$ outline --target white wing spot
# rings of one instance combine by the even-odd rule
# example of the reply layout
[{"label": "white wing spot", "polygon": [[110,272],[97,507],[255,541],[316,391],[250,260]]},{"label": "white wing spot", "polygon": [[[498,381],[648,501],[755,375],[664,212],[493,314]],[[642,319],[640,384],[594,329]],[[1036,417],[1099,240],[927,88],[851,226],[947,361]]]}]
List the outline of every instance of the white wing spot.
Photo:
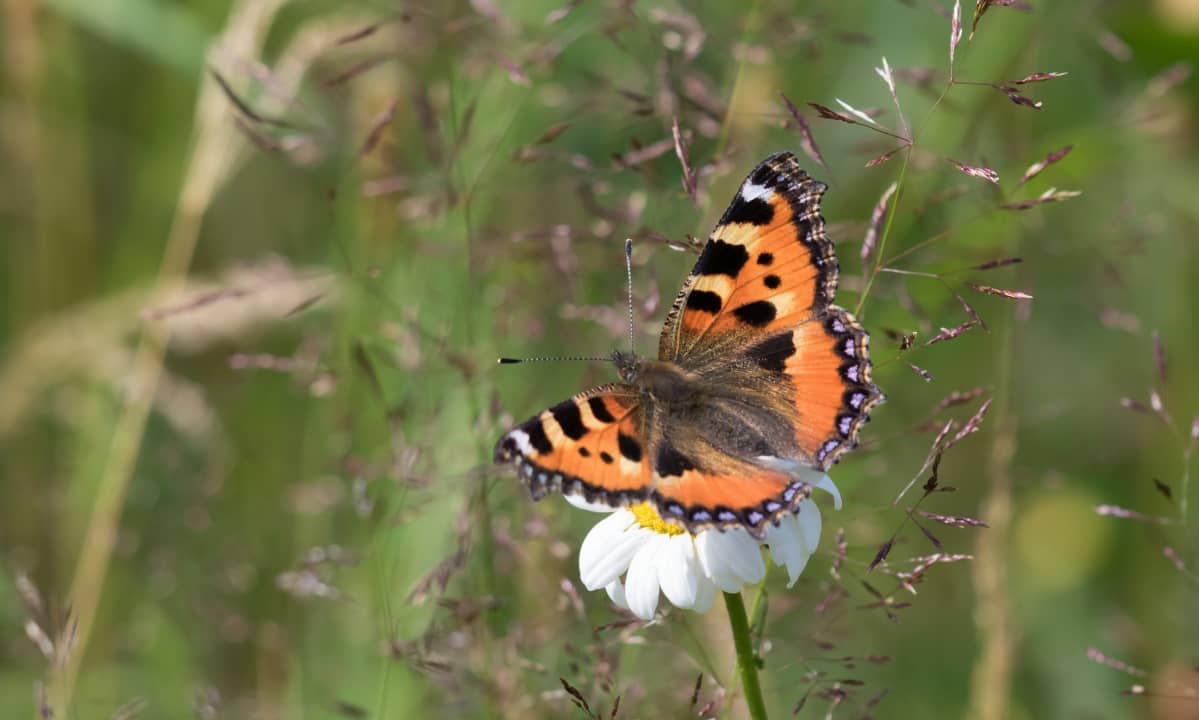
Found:
[{"label": "white wing spot", "polygon": [[509,436],[515,443],[522,456],[527,456],[533,453],[533,449],[531,446],[529,436],[525,431],[517,429],[509,432]]},{"label": "white wing spot", "polygon": [[742,200],[749,202],[760,198],[768,203],[773,198],[774,190],[763,185],[754,184],[751,180],[747,179],[743,184],[740,193]]}]

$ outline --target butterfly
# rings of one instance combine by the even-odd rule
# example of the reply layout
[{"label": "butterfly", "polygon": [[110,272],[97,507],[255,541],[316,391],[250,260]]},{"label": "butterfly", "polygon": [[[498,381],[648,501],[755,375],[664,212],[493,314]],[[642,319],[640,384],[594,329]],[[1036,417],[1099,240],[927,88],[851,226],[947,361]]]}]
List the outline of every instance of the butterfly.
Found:
[{"label": "butterfly", "polygon": [[662,518],[695,533],[705,529],[742,527],[762,539],[768,526],[799,507],[812,488],[803,478],[814,479],[854,446],[871,409],[886,398],[872,380],[867,333],[849,312],[832,304],[838,281],[838,262],[819,209],[826,185],[809,177],[790,152],[769,156],[748,175],[712,232],[664,322],[657,359],[617,351],[611,355],[621,381],[588,390],[542,412],[504,434],[495,447],[495,463],[514,466],[535,500],[556,491],[615,508],[649,502]]}]

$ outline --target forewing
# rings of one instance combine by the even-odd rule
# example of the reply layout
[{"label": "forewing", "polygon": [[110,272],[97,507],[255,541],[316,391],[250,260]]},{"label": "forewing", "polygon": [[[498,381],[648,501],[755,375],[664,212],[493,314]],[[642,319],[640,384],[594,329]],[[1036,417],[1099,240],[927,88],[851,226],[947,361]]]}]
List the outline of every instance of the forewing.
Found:
[{"label": "forewing", "polygon": [[838,266],[832,242],[828,240],[818,204],[827,186],[807,176],[791,153],[780,153],[767,158],[748,175],[718,223],[675,302],[661,335],[659,357],[692,367],[705,365],[733,337],[748,335],[761,335],[796,326],[829,306],[837,286]]},{"label": "forewing", "polygon": [[[827,186],[809,177],[789,152],[768,157],[748,175],[713,232],[676,302],[662,333],[659,355],[700,376],[710,397],[725,394],[744,398],[758,411],[749,415],[750,424],[768,429],[761,434],[771,453],[780,459],[823,470],[856,444],[858,433],[869,412],[884,396],[872,382],[867,333],[848,311],[831,304],[837,287],[838,266],[833,243],[828,239],[819,204]],[[787,436],[774,429],[785,427]]]}]

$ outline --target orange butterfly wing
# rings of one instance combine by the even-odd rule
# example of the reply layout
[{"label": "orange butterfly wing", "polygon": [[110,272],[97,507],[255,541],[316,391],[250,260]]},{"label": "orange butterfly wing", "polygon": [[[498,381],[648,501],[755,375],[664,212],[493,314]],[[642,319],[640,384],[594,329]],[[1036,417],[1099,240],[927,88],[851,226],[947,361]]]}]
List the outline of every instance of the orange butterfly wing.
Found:
[{"label": "orange butterfly wing", "polygon": [[[536,499],[556,490],[616,507],[649,500],[663,517],[677,521],[693,533],[708,527],[743,527],[759,538],[783,513],[794,512],[811,491],[808,483],[853,446],[871,408],[884,398],[871,379],[867,334],[849,312],[830,304],[837,286],[838,264],[818,204],[827,186],[808,177],[789,152],[770,156],[749,174],[721,219],[675,302],[661,333],[658,365],[615,356],[626,383],[591,389],[537,415],[499,438],[495,461],[515,464]],[[675,406],[653,400],[656,391],[682,386],[699,404]]]},{"label": "orange butterfly wing", "polygon": [[[728,458],[694,438],[680,439],[671,448],[699,468],[672,477],[657,465],[654,480],[659,509],[682,520],[686,526],[743,524],[757,535],[761,518],[771,521],[806,497],[808,486],[796,478],[826,469],[857,442],[857,435],[871,408],[885,398],[872,381],[867,334],[849,312],[830,304],[837,286],[838,266],[833,246],[827,236],[818,204],[827,186],[808,177],[791,153],[780,153],[765,160],[749,174],[721,219],[674,304],[660,339],[660,357],[698,375],[713,394],[740,394],[756,410],[744,412],[749,418],[782,418],[782,429],[763,421],[764,435],[790,433],[767,444],[778,456]],[[735,473],[714,466],[740,463]],[[692,421],[675,417],[675,426]]]},{"label": "orange butterfly wing", "polygon": [[810,495],[810,486],[794,473],[780,468],[767,468],[722,452],[705,440],[660,441],[655,454],[652,501],[661,516],[678,522],[694,533],[709,527],[743,527],[756,537],[763,537],[768,524],[784,513],[796,510],[800,502]]},{"label": "orange butterfly wing", "polygon": [[519,475],[528,485],[535,500],[556,491],[615,506],[628,505],[643,501],[648,497],[651,478],[648,454],[641,427],[642,415],[636,387],[612,384],[587,391],[540,413],[503,435],[496,444],[495,461],[502,464],[515,463]]},{"label": "orange butterfly wing", "polygon": [[776,351],[772,359],[784,363],[781,373],[789,378],[792,384],[784,390],[791,392],[797,413],[796,438],[800,446],[810,453],[820,468],[825,468],[838,461],[841,454],[855,447],[861,426],[869,420],[869,413],[873,406],[885,400],[885,396],[872,381],[872,369],[868,354],[868,334],[848,311],[831,305],[819,315],[791,331],[767,339],[762,345],[785,341],[788,335],[795,349],[791,355]]},{"label": "orange butterfly wing", "polygon": [[832,243],[827,237],[819,203],[827,186],[807,176],[791,153],[780,153],[767,158],[750,173],[718,223],[677,298],[662,332],[659,354],[662,359],[681,360],[689,355],[702,355],[713,336],[725,333],[760,334],[791,328],[829,306],[838,284],[838,264]]}]

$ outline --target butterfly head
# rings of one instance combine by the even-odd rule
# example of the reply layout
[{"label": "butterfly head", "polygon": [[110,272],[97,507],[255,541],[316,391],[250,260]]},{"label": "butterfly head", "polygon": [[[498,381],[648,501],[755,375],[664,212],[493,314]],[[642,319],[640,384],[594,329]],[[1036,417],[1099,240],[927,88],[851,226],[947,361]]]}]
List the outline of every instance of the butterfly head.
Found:
[{"label": "butterfly head", "polygon": [[623,352],[615,349],[611,356],[612,363],[616,366],[619,376],[623,382],[632,385],[636,385],[641,375],[643,359],[632,352]]},{"label": "butterfly head", "polygon": [[702,394],[701,379],[696,373],[687,371],[674,362],[641,357],[633,354],[615,351],[612,358],[622,381],[637,388],[643,397],[650,398],[657,402],[676,404],[695,401]]}]

